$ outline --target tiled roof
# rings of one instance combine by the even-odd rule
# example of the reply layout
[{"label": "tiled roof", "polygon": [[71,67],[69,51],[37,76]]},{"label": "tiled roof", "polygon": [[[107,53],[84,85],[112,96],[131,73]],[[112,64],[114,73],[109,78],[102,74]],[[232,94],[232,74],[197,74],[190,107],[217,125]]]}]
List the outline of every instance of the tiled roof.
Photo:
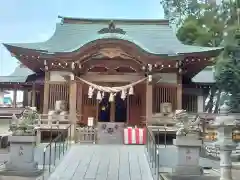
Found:
[{"label": "tiled roof", "polygon": [[23,67],[20,65],[16,67],[13,73],[8,76],[0,76],[0,82],[24,82],[26,81],[28,76],[32,74],[33,74],[35,73],[26,67]]},{"label": "tiled roof", "polygon": [[110,20],[88,20],[84,19],[82,23],[80,18],[78,23],[57,23],[54,35],[50,39],[45,42],[35,43],[24,43],[4,44],[19,47],[31,49],[42,50],[53,53],[56,52],[71,52],[77,50],[86,44],[97,40],[104,39],[112,39],[123,40],[128,41],[135,44],[140,48],[148,52],[149,53],[162,55],[163,54],[180,54],[198,52],[202,52],[220,49],[222,48],[215,48],[195,46],[185,45],[180,42],[175,35],[175,34],[168,24],[164,21],[162,21],[166,23],[161,23],[161,20],[147,20],[143,21],[139,20],[114,20],[115,27],[121,29],[126,32],[125,34],[111,33],[101,34],[97,33],[102,29],[108,27]]},{"label": "tiled roof", "polygon": [[206,67],[205,69],[200,72],[195,76],[192,78],[192,82],[199,83],[207,83],[211,84],[215,83],[215,79],[214,72],[212,67]]}]

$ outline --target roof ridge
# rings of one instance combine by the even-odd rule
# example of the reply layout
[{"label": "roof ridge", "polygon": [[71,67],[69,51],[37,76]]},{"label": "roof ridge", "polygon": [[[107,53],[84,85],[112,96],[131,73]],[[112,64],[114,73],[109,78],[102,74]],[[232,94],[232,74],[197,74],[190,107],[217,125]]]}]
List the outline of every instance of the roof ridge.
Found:
[{"label": "roof ridge", "polygon": [[135,24],[156,24],[165,25],[169,25],[169,20],[163,19],[127,19],[109,18],[80,18],[72,17],[58,16],[58,18],[60,18],[63,24],[64,23],[108,23],[112,21],[120,23]]}]

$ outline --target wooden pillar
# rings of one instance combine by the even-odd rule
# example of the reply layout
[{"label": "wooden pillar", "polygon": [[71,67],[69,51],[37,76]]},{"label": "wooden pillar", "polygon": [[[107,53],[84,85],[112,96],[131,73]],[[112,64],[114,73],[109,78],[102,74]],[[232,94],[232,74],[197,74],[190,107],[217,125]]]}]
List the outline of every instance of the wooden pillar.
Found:
[{"label": "wooden pillar", "polygon": [[127,107],[127,116],[126,123],[129,124],[130,116],[130,95],[128,95],[126,99],[127,101],[126,105]]},{"label": "wooden pillar", "polygon": [[99,114],[99,107],[100,101],[98,100],[96,100],[96,115],[95,124],[94,124],[95,126],[98,122]]},{"label": "wooden pillar", "polygon": [[23,90],[23,107],[29,106],[28,105],[28,90],[24,89],[26,90]]},{"label": "wooden pillar", "polygon": [[78,82],[76,86],[77,86],[78,89],[77,90],[78,94],[77,95],[78,102],[77,100],[78,103],[77,110],[79,117],[78,116],[78,121],[82,122],[83,118],[83,84],[82,82]]},{"label": "wooden pillar", "polygon": [[16,108],[17,106],[17,101],[16,103],[17,99],[17,90],[16,86],[14,86],[13,95],[13,108]]},{"label": "wooden pillar", "polygon": [[27,93],[27,106],[31,106],[31,91],[28,90]]},{"label": "wooden pillar", "polygon": [[178,75],[177,84],[178,82],[177,89],[177,108],[178,110],[182,109],[182,75],[178,73],[177,77]]},{"label": "wooden pillar", "polygon": [[49,91],[50,93],[49,89],[50,85],[49,87],[50,76],[50,72],[45,72],[45,76],[44,89],[44,95],[43,110],[43,114],[47,114],[48,113],[49,99]]},{"label": "wooden pillar", "polygon": [[111,102],[109,103],[111,103],[110,108],[111,108],[110,111],[110,120],[111,122],[115,122],[115,100]]},{"label": "wooden pillar", "polygon": [[71,138],[72,140],[75,139],[75,135],[77,118],[77,108],[76,104],[77,96],[77,85],[75,80],[71,80],[69,86],[70,86],[69,93],[69,116],[70,120],[69,118],[71,125],[72,123],[72,131],[71,131],[72,133]]},{"label": "wooden pillar", "polygon": [[35,107],[36,105],[36,87],[35,83],[33,83],[32,88],[32,94],[31,103],[31,107]]},{"label": "wooden pillar", "polygon": [[153,87],[152,82],[148,82],[148,80],[146,80],[146,124],[151,124],[152,122],[153,104]]}]

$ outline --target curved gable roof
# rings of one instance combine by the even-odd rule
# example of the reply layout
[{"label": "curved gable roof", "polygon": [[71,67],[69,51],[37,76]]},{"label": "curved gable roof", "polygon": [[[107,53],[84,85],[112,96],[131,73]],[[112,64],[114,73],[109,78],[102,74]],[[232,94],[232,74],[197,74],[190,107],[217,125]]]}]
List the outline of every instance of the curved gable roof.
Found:
[{"label": "curved gable roof", "polygon": [[221,49],[223,48],[215,48],[195,46],[191,46],[182,44],[177,38],[172,30],[166,21],[156,20],[115,20],[113,21],[116,27],[124,30],[126,34],[109,33],[105,34],[99,34],[98,31],[104,28],[108,27],[110,20],[104,20],[100,19],[96,20],[90,19],[74,19],[74,18],[67,22],[63,18],[63,23],[58,23],[54,34],[50,39],[44,42],[36,43],[26,43],[8,44],[8,45],[30,49],[33,49],[50,52],[50,53],[63,52],[71,52],[77,50],[86,44],[99,39],[107,39],[111,38],[125,40],[134,43],[144,50],[152,54],[180,54],[209,51],[214,50]]}]

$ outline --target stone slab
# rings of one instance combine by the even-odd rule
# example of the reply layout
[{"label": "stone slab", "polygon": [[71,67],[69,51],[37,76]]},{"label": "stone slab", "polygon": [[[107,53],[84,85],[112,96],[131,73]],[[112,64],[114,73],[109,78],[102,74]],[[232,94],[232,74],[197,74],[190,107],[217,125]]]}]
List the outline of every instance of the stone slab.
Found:
[{"label": "stone slab", "polygon": [[202,145],[202,140],[192,139],[194,138],[190,137],[185,136],[183,137],[176,137],[178,138],[173,140],[173,144],[176,146],[180,146],[193,147],[199,147],[199,149]]},{"label": "stone slab", "polygon": [[15,143],[35,143],[36,141],[36,136],[9,136],[9,140],[12,144],[12,142]]}]

